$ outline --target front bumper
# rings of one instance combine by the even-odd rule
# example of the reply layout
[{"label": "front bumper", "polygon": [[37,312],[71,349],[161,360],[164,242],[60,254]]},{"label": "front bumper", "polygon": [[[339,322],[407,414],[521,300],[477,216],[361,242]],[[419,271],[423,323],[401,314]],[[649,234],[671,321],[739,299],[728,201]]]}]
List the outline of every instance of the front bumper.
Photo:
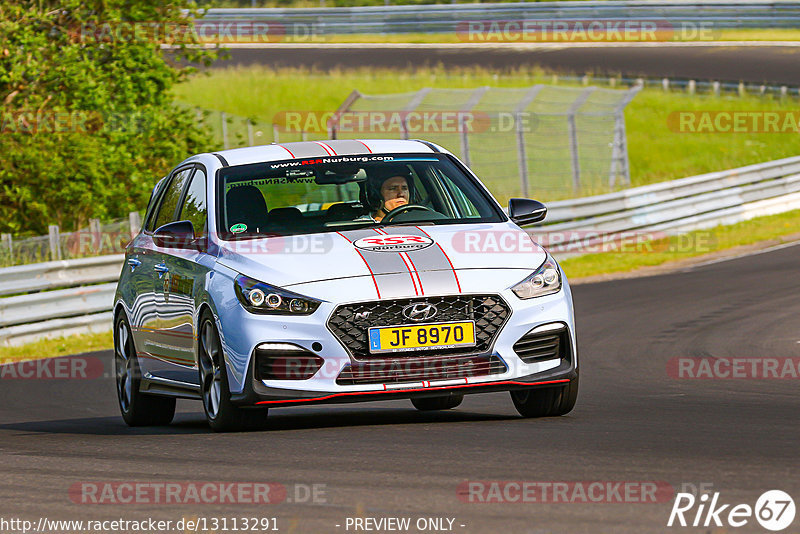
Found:
[{"label": "front bumper", "polygon": [[[484,358],[502,362],[502,372],[455,378],[420,380],[388,380],[384,383],[366,383],[348,382],[341,379],[351,367],[364,363],[351,354],[327,326],[327,322],[339,303],[324,302],[314,315],[301,317],[256,316],[245,312],[237,302],[229,307],[227,315],[219,324],[226,356],[232,401],[238,405],[288,406],[300,404],[334,403],[501,391],[530,387],[556,387],[576,378],[578,363],[571,295],[566,279],[562,291],[556,294],[522,301],[509,290],[496,292],[510,307],[511,313],[489,347],[468,357]],[[260,379],[256,368],[255,348],[262,343],[288,343],[322,357],[325,364],[311,378],[300,380]],[[515,343],[532,330],[552,324],[562,324],[566,333],[564,354],[557,358],[524,362],[514,349]],[[429,353],[431,357],[440,357],[434,353]]]}]

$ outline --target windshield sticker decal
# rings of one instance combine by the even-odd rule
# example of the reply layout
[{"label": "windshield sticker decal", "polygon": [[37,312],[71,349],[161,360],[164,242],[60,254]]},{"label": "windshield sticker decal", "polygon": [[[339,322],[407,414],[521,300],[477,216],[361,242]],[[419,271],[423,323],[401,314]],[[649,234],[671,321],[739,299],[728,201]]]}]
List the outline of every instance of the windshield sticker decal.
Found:
[{"label": "windshield sticker decal", "polygon": [[304,183],[309,184],[316,182],[314,178],[287,177],[277,177],[273,178],[268,178],[249,180],[240,181],[229,184],[228,190],[237,187],[245,186],[249,185],[254,186],[271,185],[282,184],[300,184]]},{"label": "windshield sticker decal", "polygon": [[311,159],[298,160],[269,165],[273,169],[306,165],[330,164],[339,163],[360,163],[378,161],[393,161],[395,156],[341,156],[339,157],[323,157]]},{"label": "windshield sticker decal", "polygon": [[247,230],[247,228],[246,224],[242,223],[238,223],[236,224],[235,224],[230,227],[230,231],[235,234],[237,233],[241,233]]}]

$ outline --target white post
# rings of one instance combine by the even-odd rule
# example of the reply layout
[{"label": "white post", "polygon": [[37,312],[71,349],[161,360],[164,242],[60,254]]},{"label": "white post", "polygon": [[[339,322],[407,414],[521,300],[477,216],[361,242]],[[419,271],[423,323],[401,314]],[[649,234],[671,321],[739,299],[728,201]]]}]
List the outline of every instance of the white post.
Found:
[{"label": "white post", "polygon": [[129,212],[129,222],[131,239],[138,235],[141,230],[141,218],[139,212]]},{"label": "white post", "polygon": [[98,253],[100,252],[102,245],[100,219],[89,219],[90,230],[90,234],[92,238],[92,244],[93,252]]},{"label": "white post", "polygon": [[3,233],[0,237],[3,245],[7,248],[10,262],[13,262],[13,239],[11,233]]},{"label": "white post", "polygon": [[48,225],[49,238],[49,242],[50,260],[60,260],[62,257],[61,253],[59,228],[58,225]]},{"label": "white post", "polygon": [[254,146],[255,144],[254,139],[253,124],[251,120],[247,118],[247,126],[248,138],[249,146]]}]

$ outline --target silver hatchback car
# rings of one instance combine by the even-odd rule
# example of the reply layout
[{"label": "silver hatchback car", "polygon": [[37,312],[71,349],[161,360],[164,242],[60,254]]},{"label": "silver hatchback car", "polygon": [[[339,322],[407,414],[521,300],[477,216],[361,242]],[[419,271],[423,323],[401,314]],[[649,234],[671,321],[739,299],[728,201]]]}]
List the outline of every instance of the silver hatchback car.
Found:
[{"label": "silver hatchback car", "polygon": [[176,397],[202,400],[209,426],[218,431],[258,428],[265,424],[269,407],[406,398],[420,411],[456,408],[467,393],[509,391],[520,415],[533,417],[567,414],[575,405],[578,389],[578,366],[572,301],[568,282],[556,261],[519,226],[544,220],[547,208],[532,199],[511,199],[507,216],[478,178],[450,152],[430,142],[411,140],[342,140],[267,145],[192,156],[179,165],[153,190],[142,229],[128,247],[114,302],[115,365],[119,406],[128,425],[168,424],[174,416]]}]

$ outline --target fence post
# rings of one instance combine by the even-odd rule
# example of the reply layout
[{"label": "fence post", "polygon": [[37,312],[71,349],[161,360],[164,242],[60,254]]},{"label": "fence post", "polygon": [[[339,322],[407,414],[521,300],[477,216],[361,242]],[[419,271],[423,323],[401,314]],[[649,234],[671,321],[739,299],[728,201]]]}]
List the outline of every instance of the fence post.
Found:
[{"label": "fence post", "polygon": [[60,234],[58,225],[49,225],[48,229],[49,233],[49,242],[50,260],[61,260]]},{"label": "fence post", "polygon": [[527,153],[525,144],[524,127],[522,120],[524,111],[533,101],[542,89],[543,85],[534,85],[518,103],[515,109],[515,118],[517,142],[518,162],[520,177],[521,195],[526,198],[529,194],[529,184],[527,160]]},{"label": "fence post", "polygon": [[138,235],[141,230],[141,218],[139,212],[129,212],[129,222],[131,239]]},{"label": "fence post", "polygon": [[408,115],[418,107],[424,99],[427,94],[431,91],[431,88],[421,88],[411,99],[403,110],[402,125],[401,123],[402,130],[400,133],[402,139],[409,139],[408,120]]},{"label": "fence post", "polygon": [[719,81],[715,81],[712,83],[713,91],[713,92],[715,96],[719,96],[720,94],[720,83]]},{"label": "fence post", "polygon": [[663,78],[662,81],[662,87],[664,91],[669,91],[670,82],[668,78]]},{"label": "fence post", "polygon": [[571,161],[573,184],[573,191],[579,191],[581,186],[580,175],[580,165],[578,149],[577,129],[575,120],[578,109],[584,104],[591,94],[597,88],[593,87],[589,87],[580,94],[570,107],[567,114]]},{"label": "fence post", "polygon": [[99,253],[101,249],[102,245],[101,230],[100,219],[89,219],[90,234],[92,238],[92,248],[94,249],[93,253]]},{"label": "fence post", "polygon": [[254,139],[253,124],[251,120],[247,118],[247,126],[248,138],[249,146],[254,146]]},{"label": "fence post", "polygon": [[13,239],[11,233],[3,233],[0,235],[0,239],[3,245],[8,249],[9,258],[12,263],[13,261]]},{"label": "fence post", "polygon": [[615,110],[614,136],[609,174],[609,187],[613,188],[616,184],[616,180],[618,173],[617,168],[618,164],[622,169],[622,181],[624,185],[630,185],[630,171],[628,154],[627,149],[627,138],[625,126],[624,109],[638,92],[642,89],[643,85],[637,85],[628,90],[625,96],[618,104]]},{"label": "fence post", "polygon": [[469,147],[469,142],[467,128],[465,122],[465,118],[462,114],[459,121],[459,126],[461,146],[461,152],[464,162],[467,167],[471,166],[470,160]]},{"label": "fence post", "polygon": [[467,166],[470,166],[469,132],[466,122],[467,115],[479,102],[485,93],[490,89],[487,85],[474,90],[470,97],[459,112],[459,126],[461,145],[461,153]]},{"label": "fence post", "polygon": [[227,116],[225,112],[221,112],[220,116],[221,118],[221,122],[223,142],[223,148],[227,150],[229,146],[228,143],[228,135],[227,120]]},{"label": "fence post", "polygon": [[528,179],[527,156],[525,147],[524,130],[522,123],[522,112],[517,112],[515,116],[517,143],[518,159],[518,163],[520,175],[521,195],[523,198],[527,198],[529,194],[528,187]]},{"label": "fence post", "polygon": [[694,95],[696,91],[696,81],[692,79],[688,81],[688,85],[687,89],[689,94]]}]

